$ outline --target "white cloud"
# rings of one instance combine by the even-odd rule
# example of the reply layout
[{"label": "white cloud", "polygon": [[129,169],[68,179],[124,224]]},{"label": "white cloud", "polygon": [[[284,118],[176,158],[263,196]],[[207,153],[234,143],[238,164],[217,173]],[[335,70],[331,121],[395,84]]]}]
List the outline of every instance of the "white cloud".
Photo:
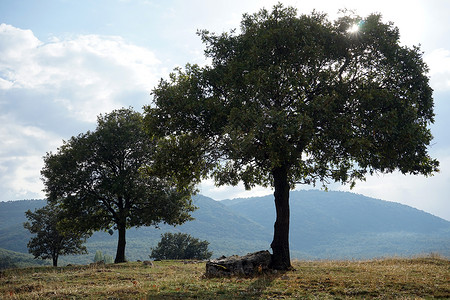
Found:
[{"label": "white cloud", "polygon": [[127,42],[123,39],[115,36],[82,35],[61,39],[55,36],[44,42],[35,37],[32,31],[20,29],[10,25],[0,24],[0,125],[0,200],[8,200],[43,197],[43,185],[40,179],[40,171],[43,165],[42,157],[48,151],[54,151],[66,139],[92,128],[97,116],[117,108],[132,106],[137,109],[150,102],[150,92],[160,77],[165,75],[159,61],[151,51]]},{"label": "white cloud", "polygon": [[48,151],[56,149],[61,142],[60,138],[54,134],[43,130],[38,127],[18,124],[12,117],[4,115],[0,117],[0,123],[4,124],[0,129],[0,139],[1,143],[0,152],[0,182],[1,200],[32,198],[43,198],[42,190],[43,188],[40,178],[40,170],[43,165],[42,156]]},{"label": "white cloud", "polygon": [[0,60],[2,63],[7,60],[11,60],[15,62],[20,62],[24,57],[28,57],[30,53],[28,53],[30,49],[39,47],[41,43],[33,34],[31,30],[23,30],[7,24],[0,24],[0,53],[2,53],[2,57],[0,57]]},{"label": "white cloud", "polygon": [[75,118],[85,121],[94,122],[98,114],[107,111],[123,106],[127,106],[134,103],[123,103],[119,97],[126,91],[141,91],[143,96],[148,97],[150,91],[162,74],[158,68],[160,63],[152,52],[144,48],[128,43],[119,37],[91,35],[80,35],[70,39],[61,40],[56,37],[45,43],[38,40],[30,30],[22,30],[9,25],[1,24],[0,29],[0,89],[31,90],[35,93],[45,94],[57,102],[64,98],[64,107],[72,112]]},{"label": "white cloud", "polygon": [[243,184],[239,184],[236,186],[230,186],[226,185],[222,186],[215,186],[213,179],[208,179],[201,182],[199,187],[200,193],[211,198],[215,200],[223,200],[228,199],[243,198],[264,196],[269,194],[273,194],[273,190],[270,188],[266,188],[259,186],[254,187],[250,190],[245,190]]},{"label": "white cloud", "polygon": [[431,86],[437,91],[446,91],[450,90],[450,50],[439,48],[426,55],[425,55],[424,59],[427,63],[430,69],[430,76]]},{"label": "white cloud", "polygon": [[46,131],[36,126],[25,125],[21,124],[11,116],[7,115],[0,115],[0,123],[4,125],[0,127],[0,140],[1,144],[0,151],[0,157],[3,158],[30,155],[34,155],[56,149],[61,142],[60,137],[52,132]]},{"label": "white cloud", "polygon": [[42,157],[38,155],[32,156],[14,156],[6,158],[0,157],[0,174],[2,181],[0,184],[0,188],[2,191],[2,200],[28,199],[35,198],[44,198],[44,195],[42,191],[43,187],[42,183],[40,180],[39,172],[43,165],[42,161]]}]

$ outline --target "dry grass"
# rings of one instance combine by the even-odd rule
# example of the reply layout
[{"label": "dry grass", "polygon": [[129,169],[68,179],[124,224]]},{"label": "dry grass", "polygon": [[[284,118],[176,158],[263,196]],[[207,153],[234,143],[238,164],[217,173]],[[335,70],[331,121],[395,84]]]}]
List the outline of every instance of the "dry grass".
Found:
[{"label": "dry grass", "polygon": [[411,259],[385,259],[365,261],[296,261],[292,264],[297,270],[284,273],[265,274],[254,278],[237,277],[225,278],[204,278],[205,263],[187,264],[171,261],[155,262],[153,267],[145,266],[141,263],[131,263],[101,266],[78,266],[59,268],[44,267],[8,270],[0,273],[0,299],[157,299],[339,299],[388,298],[409,299],[450,298],[450,260],[438,257],[426,257]]}]

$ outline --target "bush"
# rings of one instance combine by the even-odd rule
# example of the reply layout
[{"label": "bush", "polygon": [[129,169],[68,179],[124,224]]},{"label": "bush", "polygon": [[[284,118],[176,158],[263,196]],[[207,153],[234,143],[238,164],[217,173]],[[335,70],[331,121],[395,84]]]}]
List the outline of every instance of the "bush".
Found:
[{"label": "bush", "polygon": [[106,265],[107,264],[113,264],[114,262],[113,256],[109,255],[106,255],[106,253],[103,257],[103,259]]},{"label": "bush", "polygon": [[187,234],[181,233],[171,234],[173,233],[165,233],[161,235],[161,240],[155,248],[151,248],[152,251],[150,257],[151,258],[163,260],[170,259],[209,259],[213,253],[208,250],[209,241],[202,241]]},{"label": "bush", "polygon": [[9,257],[2,257],[0,260],[0,270],[11,268],[17,268],[17,266],[14,261],[14,260]]},{"label": "bush", "polygon": [[95,254],[94,261],[94,262],[98,262],[103,261],[103,256],[102,251],[98,250],[97,250]]},{"label": "bush", "polygon": [[98,262],[102,261],[106,264],[110,264],[114,263],[113,257],[107,254],[103,255],[102,251],[98,250],[97,250],[95,254],[94,261],[94,262]]}]

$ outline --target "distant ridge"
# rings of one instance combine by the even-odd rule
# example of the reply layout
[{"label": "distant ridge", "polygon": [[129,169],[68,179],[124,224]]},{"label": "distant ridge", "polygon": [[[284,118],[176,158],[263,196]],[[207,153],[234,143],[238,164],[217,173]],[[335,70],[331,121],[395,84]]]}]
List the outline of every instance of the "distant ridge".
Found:
[{"label": "distant ridge", "polygon": [[[392,256],[412,256],[437,253],[450,258],[450,222],[427,213],[401,204],[385,201],[347,192],[309,190],[307,191],[291,191],[290,196],[291,218],[290,234],[291,252],[292,258],[307,259],[363,259]],[[240,254],[270,248],[275,218],[275,209],[272,195],[267,196],[218,201],[198,194],[193,199],[198,209],[192,215],[195,220],[176,227],[169,226],[162,224],[158,230],[152,227],[131,228],[127,232],[127,256],[129,260],[148,259],[150,247],[155,246],[164,232],[184,232],[203,240],[208,240],[214,256]],[[0,202],[0,248],[23,253],[28,253],[26,245],[31,235],[21,225],[26,221],[24,211],[44,206],[46,200],[25,200],[21,201]],[[103,254],[114,255],[117,241],[117,234],[110,235],[104,232],[97,232],[89,239],[87,245],[90,254],[83,256],[61,258],[62,263],[87,263],[92,261],[96,250],[101,250]]]},{"label": "distant ridge", "polygon": [[[291,249],[298,255],[313,258],[365,258],[395,255],[406,256],[434,252],[438,252],[446,256],[450,256],[450,222],[430,214],[402,204],[380,200],[348,192],[308,190],[291,191],[290,196],[291,221],[290,232]],[[275,217],[275,211],[272,194],[264,197],[244,198],[222,201],[226,205],[235,212],[262,225],[268,229],[272,228]]]}]

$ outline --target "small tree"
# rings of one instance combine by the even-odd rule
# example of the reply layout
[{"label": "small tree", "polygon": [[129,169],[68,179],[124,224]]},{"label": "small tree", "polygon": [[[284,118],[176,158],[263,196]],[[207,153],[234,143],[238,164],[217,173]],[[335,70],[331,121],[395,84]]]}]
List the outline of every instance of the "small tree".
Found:
[{"label": "small tree", "polygon": [[209,241],[202,241],[187,234],[183,233],[178,233],[174,234],[170,233],[165,233],[161,235],[161,240],[155,248],[151,248],[152,252],[150,258],[158,259],[162,260],[167,259],[209,259],[213,253],[208,250]]},{"label": "small tree", "polygon": [[106,265],[107,264],[112,264],[114,262],[114,258],[110,255],[106,255],[106,253],[103,257],[103,259]]},{"label": "small tree", "polygon": [[94,257],[94,262],[99,262],[104,260],[104,258],[102,252],[103,251],[97,250]]},{"label": "small tree", "polygon": [[69,215],[71,222],[66,224],[68,229],[82,228],[90,231],[115,229],[119,232],[115,263],[125,262],[126,229],[141,226],[151,226],[163,222],[172,225],[177,225],[191,219],[190,213],[195,208],[192,204],[191,196],[194,191],[190,180],[179,181],[165,173],[166,168],[156,166],[155,160],[158,150],[153,139],[144,131],[142,115],[130,109],[120,109],[108,114],[99,116],[96,130],[73,137],[62,145],[56,153],[48,153],[44,158],[45,165],[41,172],[49,201],[61,204]]},{"label": "small tree", "polygon": [[27,245],[30,253],[34,255],[35,258],[52,259],[54,268],[57,266],[59,255],[78,254],[82,254],[87,253],[86,247],[82,245],[86,240],[87,236],[85,232],[75,230],[67,231],[63,231],[58,228],[58,223],[64,219],[61,209],[57,206],[49,204],[40,209],[36,209],[34,213],[29,210],[25,212],[26,216],[30,222],[25,222],[23,226],[33,234],[37,235],[31,239]]}]

